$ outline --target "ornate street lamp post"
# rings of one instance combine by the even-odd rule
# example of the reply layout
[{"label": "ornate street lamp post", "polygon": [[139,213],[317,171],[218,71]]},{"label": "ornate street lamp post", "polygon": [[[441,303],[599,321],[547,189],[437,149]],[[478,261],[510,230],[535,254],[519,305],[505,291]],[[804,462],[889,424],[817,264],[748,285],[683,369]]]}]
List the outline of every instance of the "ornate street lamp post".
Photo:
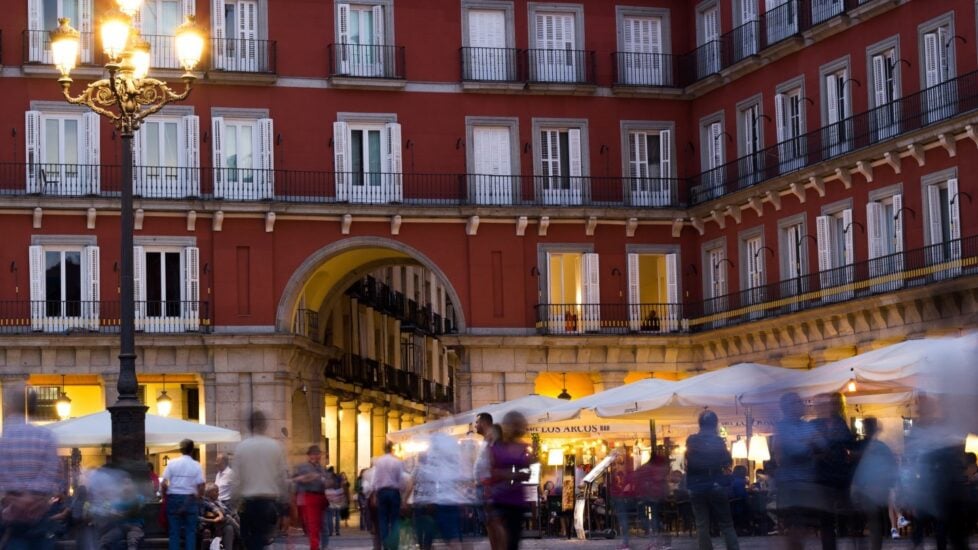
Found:
[{"label": "ornate street lamp post", "polygon": [[120,369],[118,383],[118,400],[109,409],[112,421],[112,458],[116,464],[139,471],[145,470],[145,415],[147,408],[138,401],[135,365],[135,319],[133,241],[133,136],[145,118],[161,110],[166,104],[187,99],[196,76],[192,72],[202,57],[205,39],[190,17],[175,32],[176,53],[183,70],[184,90],[177,93],[164,82],[147,76],[150,68],[150,46],[140,36],[132,21],[138,12],[142,0],[116,0],[120,10],[107,13],[101,25],[101,42],[108,61],[104,66],[109,76],[91,83],[76,97],[72,97],[70,72],[76,66],[80,44],[80,34],[70,26],[68,19],[60,19],[58,28],[50,32],[53,60],[61,75],[59,79],[66,101],[72,104],[83,105],[110,120],[122,137],[120,292]]}]

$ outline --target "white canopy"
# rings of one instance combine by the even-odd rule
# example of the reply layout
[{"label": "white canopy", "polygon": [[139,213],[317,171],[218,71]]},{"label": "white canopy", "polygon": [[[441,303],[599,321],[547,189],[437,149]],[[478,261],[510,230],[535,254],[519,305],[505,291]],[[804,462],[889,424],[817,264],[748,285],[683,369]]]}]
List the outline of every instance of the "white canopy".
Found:
[{"label": "white canopy", "polygon": [[442,432],[464,434],[475,420],[477,415],[484,412],[492,415],[494,421],[499,422],[505,414],[511,411],[518,411],[524,414],[529,419],[540,412],[566,402],[554,398],[533,394],[524,397],[501,403],[492,404],[409,428],[388,434],[389,439],[396,442],[407,440],[414,437],[426,436],[436,432]]},{"label": "white canopy", "polygon": [[528,418],[531,423],[556,422],[564,421],[580,417],[581,412],[620,403],[631,403],[651,394],[661,393],[674,386],[676,382],[652,378],[648,378],[613,388],[571,401],[560,401],[561,404]]},{"label": "white canopy", "polygon": [[[150,414],[146,414],[146,445],[155,447],[176,446],[182,439],[190,439],[197,443],[231,443],[241,441],[240,433],[233,430]],[[47,425],[54,433],[61,447],[95,447],[111,445],[111,418],[108,410]]]}]

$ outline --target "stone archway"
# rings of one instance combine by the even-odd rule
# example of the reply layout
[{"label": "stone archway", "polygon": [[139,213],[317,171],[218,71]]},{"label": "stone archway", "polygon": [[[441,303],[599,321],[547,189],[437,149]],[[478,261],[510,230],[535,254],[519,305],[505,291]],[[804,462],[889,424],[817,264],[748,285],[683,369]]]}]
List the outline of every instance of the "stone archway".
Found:
[{"label": "stone archway", "polygon": [[445,272],[427,256],[415,248],[400,242],[379,237],[352,237],[326,245],[305,259],[294,272],[283,290],[276,314],[276,330],[284,332],[289,332],[300,299],[311,281],[315,280],[324,288],[314,302],[322,303],[339,288],[380,265],[387,263],[415,263],[431,271],[442,281],[454,308],[457,331],[465,331],[466,324],[459,294]]}]

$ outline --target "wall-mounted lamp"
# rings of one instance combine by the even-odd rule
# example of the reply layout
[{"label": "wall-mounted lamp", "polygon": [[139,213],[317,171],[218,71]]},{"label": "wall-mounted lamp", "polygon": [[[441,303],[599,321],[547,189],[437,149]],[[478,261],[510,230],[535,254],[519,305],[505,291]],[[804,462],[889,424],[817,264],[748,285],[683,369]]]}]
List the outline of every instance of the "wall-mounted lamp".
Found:
[{"label": "wall-mounted lamp", "polygon": [[848,234],[849,230],[851,229],[853,225],[860,227],[860,228],[865,235],[865,226],[861,223],[857,221],[853,221],[843,229],[843,234]]},{"label": "wall-mounted lamp", "polygon": [[10,264],[10,272],[14,273],[17,272],[17,268],[16,261],[11,261]]},{"label": "wall-mounted lamp", "polygon": [[688,269],[687,270],[687,275],[697,275],[698,273],[698,269],[696,265],[694,264],[690,264]]},{"label": "wall-mounted lamp", "polygon": [[464,146],[465,142],[464,141],[461,137],[457,139],[455,146],[456,150],[460,149]]},{"label": "wall-mounted lamp", "polygon": [[413,145],[414,145],[413,141],[410,139],[408,139],[405,144],[405,148],[408,149],[413,149]]},{"label": "wall-mounted lamp", "polygon": [[328,142],[328,146],[329,148],[333,148],[334,144],[334,139],[335,138],[331,137]]},{"label": "wall-mounted lamp", "polygon": [[118,261],[114,262],[113,263],[113,272],[118,272],[119,270],[119,265]]},{"label": "wall-mounted lamp", "polygon": [[914,219],[916,218],[916,215],[914,210],[909,207],[905,206],[904,206],[894,213],[894,215],[893,219],[895,220],[899,219],[901,215],[904,210],[909,211]]},{"label": "wall-mounted lamp", "polygon": [[966,38],[960,35],[956,35],[949,39],[945,45],[945,48],[949,47],[951,43],[955,40],[959,40],[963,43],[966,44],[968,43]]},{"label": "wall-mounted lamp", "polygon": [[966,197],[968,200],[970,205],[971,204],[973,203],[971,195],[968,192],[960,191],[954,195],[949,201],[950,205],[954,205],[958,197],[958,196],[962,195]]},{"label": "wall-mounted lamp", "polygon": [[201,137],[202,144],[203,143],[207,143],[208,141],[208,132],[206,131],[204,131]]},{"label": "wall-mounted lamp", "polygon": [[275,144],[276,146],[281,145],[282,141],[282,135],[283,134],[279,133],[276,135]]},{"label": "wall-mounted lamp", "polygon": [[695,145],[692,141],[688,141],[687,146],[687,148],[691,154],[694,153],[695,153]]},{"label": "wall-mounted lamp", "polygon": [[529,142],[525,142],[523,148],[523,152],[524,154],[528,153],[531,149],[531,143]]},{"label": "wall-mounted lamp", "polygon": [[857,79],[851,77],[843,81],[843,87],[847,84],[851,82],[855,82],[860,88],[862,87],[861,82]]},{"label": "wall-mounted lamp", "polygon": [[714,264],[714,269],[719,269],[719,266],[726,262],[731,268],[735,268],[735,264],[728,258],[722,258]]},{"label": "wall-mounted lamp", "polygon": [[532,266],[530,270],[530,276],[535,277],[539,277],[540,273],[539,269],[535,266]]},{"label": "wall-mounted lamp", "polygon": [[891,67],[895,67],[897,65],[901,63],[906,64],[907,67],[912,67],[912,66],[911,62],[904,58],[901,58],[891,62]]},{"label": "wall-mounted lamp", "polygon": [[762,119],[763,119],[770,123],[774,120],[768,115],[766,114],[760,114],[755,118]]},{"label": "wall-mounted lamp", "polygon": [[814,100],[811,98],[807,96],[804,96],[801,98],[803,102],[804,101],[808,102],[810,105],[814,106],[815,104]]},{"label": "wall-mounted lamp", "polygon": [[17,133],[17,129],[15,128],[11,128],[11,137],[16,137]]},{"label": "wall-mounted lamp", "polygon": [[728,142],[733,142],[733,136],[727,131],[725,131],[720,134],[720,135],[725,136],[728,140]]},{"label": "wall-mounted lamp", "polygon": [[606,145],[602,144],[599,149],[599,154],[603,155],[604,154],[608,151],[609,151],[609,147]]},{"label": "wall-mounted lamp", "polygon": [[756,259],[759,254],[763,251],[767,250],[771,254],[771,258],[775,256],[775,251],[771,248],[767,246],[761,246],[754,254],[754,258]]},{"label": "wall-mounted lamp", "polygon": [[204,274],[208,274],[210,270],[209,265],[209,263],[205,263],[203,267],[203,272]]}]

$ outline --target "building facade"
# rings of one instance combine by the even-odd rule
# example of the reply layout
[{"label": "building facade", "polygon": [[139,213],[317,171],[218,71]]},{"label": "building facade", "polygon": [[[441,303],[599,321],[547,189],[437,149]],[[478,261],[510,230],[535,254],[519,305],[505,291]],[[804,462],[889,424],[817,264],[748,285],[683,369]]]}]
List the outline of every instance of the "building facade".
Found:
[{"label": "building facade", "polygon": [[[185,15],[193,15],[211,33],[204,66],[190,99],[149,118],[135,140],[137,343],[141,390],[148,405],[166,388],[176,415],[238,429],[251,408],[263,408],[294,454],[314,441],[328,446],[332,462],[351,475],[381,449],[386,433],[446,412],[537,393],[579,396],[646,376],[681,376],[746,360],[804,368],[883,344],[929,333],[961,331],[975,325],[978,220],[970,217],[978,184],[967,176],[976,161],[978,102],[976,3],[971,0],[579,0],[571,3],[510,0],[353,1],[146,0],[137,22],[153,51],[154,75],[175,80],[179,75],[170,35]],[[99,410],[115,399],[118,311],[120,141],[106,121],[62,101],[46,33],[65,16],[83,33],[79,84],[102,74],[96,22],[110,0],[17,0],[0,15],[3,105],[0,124],[12,129],[0,154],[3,203],[0,284],[0,384],[38,385],[46,396],[75,395],[73,414]]]}]

